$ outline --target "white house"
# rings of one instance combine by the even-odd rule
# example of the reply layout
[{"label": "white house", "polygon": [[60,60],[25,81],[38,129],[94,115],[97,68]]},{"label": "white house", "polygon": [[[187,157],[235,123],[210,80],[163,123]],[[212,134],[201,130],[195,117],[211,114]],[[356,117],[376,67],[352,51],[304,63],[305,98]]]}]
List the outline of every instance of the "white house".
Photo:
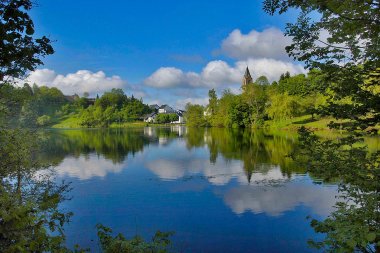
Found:
[{"label": "white house", "polygon": [[171,122],[171,123],[178,124],[185,123],[184,116],[185,115],[183,115],[185,111],[181,110],[178,110],[174,113],[176,113],[178,117],[178,120],[176,121]]},{"label": "white house", "polygon": [[[182,110],[175,110],[171,107],[167,105],[163,105],[158,108],[158,112],[154,112],[146,115],[144,117],[144,122],[150,123],[154,123],[156,120],[156,116],[159,114],[177,114],[179,120],[171,122],[173,124],[180,124],[185,123],[184,115],[182,115],[186,112]],[[150,106],[153,110],[155,105],[154,105],[153,105]]]},{"label": "white house", "polygon": [[160,106],[158,110],[158,113],[175,113],[176,111],[171,107],[165,104],[165,105]]},{"label": "white house", "polygon": [[151,123],[153,123],[155,120],[155,118],[157,114],[158,113],[154,112],[150,114],[149,114],[144,117],[144,122]]}]

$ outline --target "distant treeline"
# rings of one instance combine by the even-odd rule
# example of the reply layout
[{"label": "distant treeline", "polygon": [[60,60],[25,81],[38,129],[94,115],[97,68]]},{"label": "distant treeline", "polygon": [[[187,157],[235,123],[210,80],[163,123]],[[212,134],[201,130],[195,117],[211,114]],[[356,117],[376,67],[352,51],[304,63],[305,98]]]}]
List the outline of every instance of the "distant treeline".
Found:
[{"label": "distant treeline", "polygon": [[218,98],[215,89],[209,90],[209,104],[205,107],[200,105],[188,104],[186,109],[187,113],[187,124],[191,126],[241,127],[262,127],[269,120],[281,120],[290,119],[297,116],[308,115],[314,116],[331,98],[333,94],[327,95],[326,91],[321,89],[322,85],[321,82],[323,75],[320,71],[313,70],[306,75],[302,74],[291,76],[289,72],[282,74],[279,80],[270,84],[266,76],[261,76],[255,81],[241,87],[241,94],[234,94],[229,90],[224,90],[221,97]]},{"label": "distant treeline", "polygon": [[81,126],[88,127],[104,127],[115,122],[129,122],[139,120],[146,114],[151,112],[149,106],[143,103],[142,99],[136,99],[133,95],[129,97],[124,93],[122,89],[113,89],[109,92],[105,92],[102,96],[95,99],[89,99],[86,93],[82,98],[77,95],[73,96],[65,96],[58,88],[33,85],[26,84],[22,87],[16,87],[10,84],[5,84],[0,87],[0,107],[3,107],[0,111],[4,114],[1,118],[8,126],[35,127],[42,127],[51,125],[60,121],[66,118],[76,118]]}]

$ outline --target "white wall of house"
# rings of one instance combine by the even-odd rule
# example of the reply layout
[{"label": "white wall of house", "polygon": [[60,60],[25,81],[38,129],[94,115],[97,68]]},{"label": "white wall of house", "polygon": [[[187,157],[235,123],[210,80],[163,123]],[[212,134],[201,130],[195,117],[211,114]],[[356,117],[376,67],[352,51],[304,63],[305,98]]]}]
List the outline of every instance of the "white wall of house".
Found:
[{"label": "white wall of house", "polygon": [[175,113],[174,109],[169,106],[164,106],[164,107],[159,109],[158,112],[159,113]]},{"label": "white wall of house", "polygon": [[176,121],[170,122],[173,124],[180,124],[185,123],[184,117],[183,116],[179,116],[178,114],[178,120]]},{"label": "white wall of house", "polygon": [[153,117],[149,117],[145,119],[144,122],[151,123],[155,121],[155,118]]}]

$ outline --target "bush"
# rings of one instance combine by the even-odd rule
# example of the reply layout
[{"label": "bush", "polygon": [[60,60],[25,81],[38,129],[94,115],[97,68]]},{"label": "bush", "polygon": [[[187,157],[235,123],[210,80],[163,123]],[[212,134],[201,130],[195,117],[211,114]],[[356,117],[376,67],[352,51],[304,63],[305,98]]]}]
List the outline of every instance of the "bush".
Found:
[{"label": "bush", "polygon": [[171,246],[171,242],[168,238],[173,235],[173,232],[163,232],[157,231],[153,238],[152,238],[151,242],[146,242],[142,237],[136,236],[130,239],[125,238],[121,233],[114,237],[113,238],[111,229],[100,224],[97,225],[98,232],[98,236],[102,250],[103,252],[108,253],[164,253],[169,252],[169,247]]},{"label": "bush", "polygon": [[46,126],[50,124],[51,122],[51,117],[47,115],[44,115],[37,118],[37,125],[40,126]]},{"label": "bush", "polygon": [[169,122],[177,121],[178,119],[178,115],[174,113],[170,114],[158,114],[156,117],[156,122],[160,124],[171,123]]}]

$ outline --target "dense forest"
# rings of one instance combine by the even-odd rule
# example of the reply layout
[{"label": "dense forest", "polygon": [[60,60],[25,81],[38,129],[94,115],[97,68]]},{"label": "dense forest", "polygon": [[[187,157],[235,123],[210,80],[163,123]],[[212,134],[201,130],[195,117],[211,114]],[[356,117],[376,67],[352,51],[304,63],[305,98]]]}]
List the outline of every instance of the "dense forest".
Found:
[{"label": "dense forest", "polygon": [[102,96],[95,99],[89,99],[86,93],[82,98],[77,95],[71,96],[65,96],[58,88],[33,85],[32,87],[26,83],[23,87],[19,87],[9,84],[2,85],[0,88],[0,103],[4,108],[3,112],[6,116],[1,119],[12,126],[30,127],[29,128],[50,126],[64,119],[73,118],[77,120],[79,125],[85,127],[105,127],[115,122],[128,122],[141,120],[143,115],[151,112],[149,106],[143,103],[142,99],[136,99],[133,95],[129,97],[120,89],[113,89],[109,92],[105,92]]},{"label": "dense forest", "polygon": [[333,96],[329,96],[321,92],[319,85],[323,74],[321,71],[313,70],[306,75],[302,74],[291,76],[289,72],[282,74],[279,80],[269,83],[268,79],[264,76],[259,77],[254,82],[241,86],[241,94],[234,94],[229,90],[224,90],[221,97],[218,98],[215,89],[209,90],[209,104],[205,107],[188,104],[187,109],[188,124],[191,126],[241,127],[264,127],[266,122],[270,120],[277,121],[289,119],[299,116],[306,115],[311,115],[312,119],[317,113],[317,109],[327,104]]}]

